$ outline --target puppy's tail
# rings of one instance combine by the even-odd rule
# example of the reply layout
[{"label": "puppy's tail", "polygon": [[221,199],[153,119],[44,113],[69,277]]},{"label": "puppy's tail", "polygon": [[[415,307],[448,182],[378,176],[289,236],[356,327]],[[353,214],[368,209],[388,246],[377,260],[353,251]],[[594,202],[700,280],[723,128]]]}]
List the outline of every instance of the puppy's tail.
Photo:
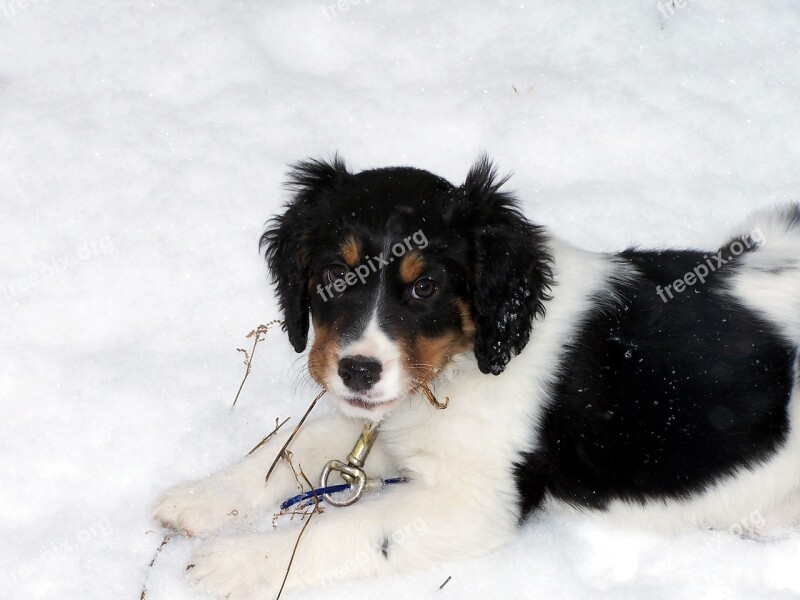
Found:
[{"label": "puppy's tail", "polygon": [[731,262],[735,264],[735,273],[731,279],[733,291],[748,305],[773,321],[781,331],[800,346],[800,202],[756,211],[737,229],[727,245],[722,247],[721,252],[728,255]]}]

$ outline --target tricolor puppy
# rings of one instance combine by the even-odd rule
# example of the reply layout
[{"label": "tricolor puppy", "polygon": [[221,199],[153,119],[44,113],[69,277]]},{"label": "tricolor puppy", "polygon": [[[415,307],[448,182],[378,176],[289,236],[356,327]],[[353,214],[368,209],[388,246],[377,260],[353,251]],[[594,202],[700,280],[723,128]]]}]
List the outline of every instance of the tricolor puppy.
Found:
[{"label": "tricolor puppy", "polygon": [[[289,174],[294,197],[261,238],[275,282],[288,336],[296,352],[308,351],[308,370],[338,409],[337,416],[305,425],[291,447],[295,462],[315,478],[328,460],[347,456],[365,419],[382,420],[380,437],[366,465],[370,476],[409,479],[346,508],[329,508],[309,524],[298,547],[287,586],[297,587],[423,568],[437,562],[480,555],[512,539],[527,516],[542,511],[573,507],[629,525],[666,529],[792,526],[800,515],[800,404],[795,373],[800,335],[800,208],[794,205],[757,213],[724,244],[710,251],[628,249],[616,254],[589,253],[570,246],[526,219],[486,158],[479,161],[458,187],[422,169],[388,168],[352,173],[338,160],[300,162]],[[294,475],[282,460],[266,485],[263,478],[288,432],[227,471],[174,488],[157,503],[155,518],[180,531],[204,536],[236,521],[249,528],[266,522],[265,532],[230,534],[209,540],[195,553],[188,575],[204,590],[228,598],[274,597],[299,533],[293,528],[270,531],[268,518],[281,500],[298,492]],[[415,391],[424,383],[449,407],[438,411]]]}]

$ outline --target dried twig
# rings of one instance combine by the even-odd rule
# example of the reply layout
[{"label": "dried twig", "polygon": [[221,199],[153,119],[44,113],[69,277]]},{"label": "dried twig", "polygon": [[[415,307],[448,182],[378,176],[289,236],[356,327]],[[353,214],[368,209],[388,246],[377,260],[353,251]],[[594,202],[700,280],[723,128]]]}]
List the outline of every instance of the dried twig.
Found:
[{"label": "dried twig", "polygon": [[441,590],[451,581],[452,577],[453,576],[448,576],[446,580],[439,586],[439,590]]},{"label": "dried twig", "polygon": [[162,540],[160,544],[156,550],[148,566],[144,584],[143,584],[141,593],[140,600],[145,600],[147,596],[147,591],[146,586],[149,578],[150,572],[154,565],[159,555],[163,549],[171,539],[171,534],[166,534]]},{"label": "dried twig", "polygon": [[265,482],[268,481],[278,462],[284,455],[284,453],[304,423],[306,419],[315,406],[319,399],[325,394],[326,390],[322,390],[312,402],[295,428],[279,452],[269,469],[265,477]]},{"label": "dried twig", "polygon": [[308,478],[300,465],[299,469],[300,473],[306,484],[309,488],[313,495],[313,499],[315,503],[314,508],[315,512],[319,512],[320,513],[325,512],[320,504],[320,500],[317,494],[313,485]]},{"label": "dried twig", "polygon": [[[314,506],[307,512],[308,518],[303,525],[295,542],[291,556],[280,588],[275,600],[279,600],[286,583],[301,539],[314,514],[323,512],[320,506],[320,500],[316,493],[313,494]],[[300,465],[299,472],[313,493],[314,488]]]},{"label": "dried twig", "polygon": [[248,452],[246,456],[250,455],[256,451],[269,441],[291,417],[287,417],[283,422],[278,423],[278,419],[276,417],[276,425],[274,429],[266,436],[252,449]]},{"label": "dried twig", "polygon": [[[243,388],[252,368],[252,362],[258,343],[263,341],[265,335],[273,325],[284,323],[280,320],[273,320],[265,324],[260,325],[255,329],[249,332],[246,337],[254,339],[253,345],[249,354],[246,349],[236,348],[245,355],[244,363],[246,367],[245,373],[235,396],[231,409],[235,407]],[[159,555],[171,538],[171,534],[166,534],[154,554],[148,566],[140,597],[140,600],[146,600],[147,594],[147,584],[150,573]],[[265,480],[268,478],[281,456],[285,456],[286,449],[319,399],[325,392],[324,390],[316,397],[291,435],[272,465]],[[266,444],[281,428],[290,418],[286,418],[282,423],[277,418],[275,428],[247,453],[248,456]],[[229,515],[238,515],[238,510],[234,509]],[[196,565],[190,564],[186,567],[187,571]]]},{"label": "dried twig", "polygon": [[279,600],[281,596],[291,568],[301,538],[316,511],[312,510],[308,518],[303,525],[298,536],[293,548],[289,563],[280,588],[275,600]]},{"label": "dried twig", "polygon": [[415,389],[421,393],[431,405],[440,410],[446,409],[450,401],[449,397],[445,397],[445,402],[441,403],[436,397],[425,382],[419,382]]},{"label": "dried twig", "polygon": [[237,348],[237,351],[243,353],[245,357],[244,362],[246,370],[235,397],[231,409],[235,407],[247,379],[251,371],[252,363],[258,343],[263,341],[265,335],[273,325],[284,323],[280,320],[274,320],[265,324],[261,324],[255,329],[250,331],[246,336],[248,338],[254,337],[252,349],[249,353],[244,348]]},{"label": "dried twig", "polygon": [[289,463],[299,487],[301,495],[305,493],[307,489],[312,492],[312,497],[299,502],[292,507],[281,510],[273,515],[272,521],[273,527],[277,527],[277,520],[281,517],[289,516],[291,521],[298,515],[301,521],[305,520],[309,515],[309,508],[320,514],[324,512],[324,508],[317,496],[313,485],[302,469],[302,467],[297,468],[293,465],[291,452],[287,451],[288,457],[284,457]]},{"label": "dried twig", "polygon": [[292,471],[298,487],[300,493],[302,494],[306,491],[302,482],[301,482],[299,474],[293,463],[293,453],[287,449],[282,452],[282,458],[287,461]]}]

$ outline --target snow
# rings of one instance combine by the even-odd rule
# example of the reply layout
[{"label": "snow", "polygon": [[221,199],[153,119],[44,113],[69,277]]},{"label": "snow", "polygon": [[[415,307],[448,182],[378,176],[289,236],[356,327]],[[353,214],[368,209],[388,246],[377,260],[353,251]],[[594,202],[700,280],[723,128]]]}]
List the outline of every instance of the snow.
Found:
[{"label": "snow", "polygon": [[[423,166],[458,183],[483,149],[509,172],[530,217],[578,245],[595,250],[619,249],[627,245],[714,246],[752,209],[800,197],[800,7],[790,0],[669,2],[517,2],[364,0],[282,1],[106,2],[0,0],[0,304],[0,538],[0,598],[137,598],[162,534],[149,519],[149,505],[169,485],[213,471],[238,459],[271,429],[275,418],[300,414],[315,395],[285,337],[272,332],[256,354],[253,372],[234,412],[229,408],[244,369],[237,351],[252,328],[279,315],[256,244],[265,221],[288,198],[280,186],[287,163],[307,156],[326,157],[339,150],[354,169],[402,163]],[[701,532],[673,538],[603,529],[586,518],[562,516],[531,521],[517,542],[481,559],[387,580],[353,582],[301,596],[314,599],[377,598],[792,598],[800,594],[800,537],[759,542],[724,533]],[[175,538],[148,575],[149,600],[193,598],[180,576],[195,542]]]}]

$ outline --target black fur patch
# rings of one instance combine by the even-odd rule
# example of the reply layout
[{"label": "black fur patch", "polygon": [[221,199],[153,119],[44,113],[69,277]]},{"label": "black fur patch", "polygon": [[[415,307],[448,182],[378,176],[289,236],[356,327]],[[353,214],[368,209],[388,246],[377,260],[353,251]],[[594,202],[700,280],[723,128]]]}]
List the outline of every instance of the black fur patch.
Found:
[{"label": "black fur patch", "polygon": [[[401,166],[350,173],[338,157],[333,162],[307,161],[294,166],[288,181],[295,196],[283,215],[274,218],[261,240],[285,318],[285,328],[296,351],[301,352],[307,344],[310,309],[317,323],[334,328],[344,341],[358,337],[366,323],[378,286],[383,285],[380,318],[383,331],[410,339],[420,336],[435,337],[463,326],[456,299],[468,303],[476,327],[475,356],[483,373],[501,374],[511,357],[526,346],[535,317],[544,315],[544,304],[552,278],[546,238],[541,228],[530,223],[520,212],[512,195],[499,189],[506,182],[485,156],[472,167],[463,185],[457,187],[426,171]],[[326,297],[318,292],[326,267],[342,259],[337,255],[344,240],[355,239],[366,258],[386,254],[389,264],[346,292]],[[415,232],[423,232],[428,245],[420,250],[425,266],[425,275],[436,281],[438,294],[428,302],[414,302],[409,287],[397,273],[400,262],[385,251]]]},{"label": "black fur patch", "polygon": [[384,558],[388,560],[389,554],[390,543],[390,539],[387,537],[383,539],[381,546],[381,553]]},{"label": "black fur patch", "polygon": [[453,206],[454,220],[458,232],[472,241],[473,267],[470,277],[471,308],[477,329],[475,353],[480,371],[497,375],[501,373],[513,355],[519,353],[528,343],[534,318],[544,316],[547,294],[552,284],[551,258],[547,249],[546,237],[541,227],[531,224],[518,209],[516,201],[509,193],[499,191],[508,178],[499,178],[493,165],[484,157],[471,169],[461,190],[462,202]]},{"label": "black fur patch", "polygon": [[525,455],[515,469],[523,514],[539,507],[545,492],[575,505],[602,509],[613,499],[643,502],[648,499],[685,497],[701,491],[724,476],[766,460],[784,443],[788,430],[788,402],[793,382],[795,351],[770,324],[723,292],[726,279],[737,269],[735,261],[710,274],[706,282],[685,290],[665,303],[656,292],[656,286],[665,287],[705,261],[703,253],[687,251],[651,252],[629,250],[618,256],[642,274],[632,282],[612,286],[621,303],[598,297],[603,306],[579,327],[559,369],[550,401],[538,427],[536,451]]}]

